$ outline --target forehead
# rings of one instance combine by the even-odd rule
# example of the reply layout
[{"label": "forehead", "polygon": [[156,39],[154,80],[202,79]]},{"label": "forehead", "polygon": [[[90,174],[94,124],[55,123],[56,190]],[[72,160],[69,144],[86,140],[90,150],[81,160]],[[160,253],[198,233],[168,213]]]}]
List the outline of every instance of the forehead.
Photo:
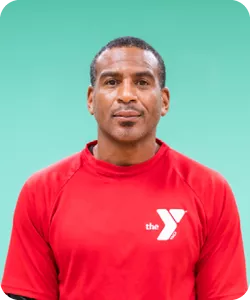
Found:
[{"label": "forehead", "polygon": [[158,60],[152,52],[134,47],[122,47],[120,48],[114,48],[105,50],[98,58],[96,61],[96,70],[97,76],[105,70],[109,70],[122,72],[150,70],[152,72],[157,76],[158,72]]}]

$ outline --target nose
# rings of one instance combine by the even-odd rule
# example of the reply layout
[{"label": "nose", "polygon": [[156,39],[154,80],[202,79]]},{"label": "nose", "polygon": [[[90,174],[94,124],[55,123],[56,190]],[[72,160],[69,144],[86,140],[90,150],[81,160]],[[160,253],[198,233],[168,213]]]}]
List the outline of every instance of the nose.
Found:
[{"label": "nose", "polygon": [[125,102],[125,103],[133,101],[133,102],[137,101],[137,97],[135,88],[132,83],[128,81],[124,81],[120,86],[118,92],[118,102]]}]

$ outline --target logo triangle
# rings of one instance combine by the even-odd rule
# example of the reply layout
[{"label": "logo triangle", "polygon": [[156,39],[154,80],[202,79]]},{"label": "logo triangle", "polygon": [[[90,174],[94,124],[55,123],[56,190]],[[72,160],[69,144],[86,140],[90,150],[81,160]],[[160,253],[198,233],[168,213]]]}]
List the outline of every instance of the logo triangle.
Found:
[{"label": "logo triangle", "polygon": [[181,209],[170,209],[169,211],[174,219],[175,219],[176,222],[179,223],[183,217],[186,212],[185,210]]}]

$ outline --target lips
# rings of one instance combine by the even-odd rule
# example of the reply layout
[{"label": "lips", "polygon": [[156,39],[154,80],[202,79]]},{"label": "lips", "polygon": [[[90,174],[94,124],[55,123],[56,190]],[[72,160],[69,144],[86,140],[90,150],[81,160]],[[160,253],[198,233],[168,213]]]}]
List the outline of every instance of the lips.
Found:
[{"label": "lips", "polygon": [[122,110],[117,112],[112,116],[116,117],[129,118],[138,117],[142,115],[137,111],[131,110],[130,110]]}]

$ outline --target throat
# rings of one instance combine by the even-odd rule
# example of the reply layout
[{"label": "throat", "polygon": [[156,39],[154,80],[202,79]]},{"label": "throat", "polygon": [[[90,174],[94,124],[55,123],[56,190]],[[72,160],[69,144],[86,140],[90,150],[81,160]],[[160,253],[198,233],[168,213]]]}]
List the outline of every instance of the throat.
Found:
[{"label": "throat", "polygon": [[135,146],[130,148],[128,147],[104,147],[98,143],[92,146],[90,150],[92,154],[96,159],[101,160],[114,165],[128,167],[137,164],[142,163],[152,158],[158,151],[160,147],[159,143],[154,142],[153,144],[146,146]]}]

